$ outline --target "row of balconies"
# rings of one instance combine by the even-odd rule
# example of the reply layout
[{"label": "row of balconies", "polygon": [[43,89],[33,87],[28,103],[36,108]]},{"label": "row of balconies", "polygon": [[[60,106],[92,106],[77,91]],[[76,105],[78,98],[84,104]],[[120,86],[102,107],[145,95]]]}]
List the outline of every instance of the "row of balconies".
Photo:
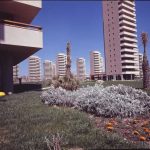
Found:
[{"label": "row of balconies", "polygon": [[136,18],[135,17],[131,17],[125,14],[121,14],[119,17],[119,19],[123,19],[128,20],[134,23],[136,22]]},{"label": "row of balconies", "polygon": [[136,16],[135,12],[131,12],[123,8],[120,10],[119,11],[120,16],[122,14],[126,14],[132,17],[136,17]]},{"label": "row of balconies", "polygon": [[131,6],[125,3],[120,3],[119,5],[119,9],[123,9],[123,8],[127,10],[128,11],[135,12],[135,7],[133,6]]},{"label": "row of balconies", "polygon": [[121,43],[120,46],[123,47],[128,47],[137,48],[138,47],[137,44],[133,43],[134,44],[127,43],[123,42],[125,43]]}]

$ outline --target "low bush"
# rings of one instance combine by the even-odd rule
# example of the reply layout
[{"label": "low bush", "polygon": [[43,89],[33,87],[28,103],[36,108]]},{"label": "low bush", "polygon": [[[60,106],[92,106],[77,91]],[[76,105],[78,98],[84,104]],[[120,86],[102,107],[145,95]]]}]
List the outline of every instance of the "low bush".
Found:
[{"label": "low bush", "polygon": [[132,117],[147,114],[150,112],[150,97],[146,94],[148,93],[141,91],[143,90],[138,90],[128,86],[120,85],[116,86],[114,85],[107,87],[103,87],[102,84],[97,84],[93,87],[89,86],[77,89],[76,91],[67,91],[64,89],[60,88],[60,87],[55,89],[55,88],[51,86],[51,87],[48,91],[44,91],[41,96],[43,102],[50,105],[61,105],[70,106],[76,109],[87,112],[92,113],[98,116],[113,117],[119,116],[120,117]]}]

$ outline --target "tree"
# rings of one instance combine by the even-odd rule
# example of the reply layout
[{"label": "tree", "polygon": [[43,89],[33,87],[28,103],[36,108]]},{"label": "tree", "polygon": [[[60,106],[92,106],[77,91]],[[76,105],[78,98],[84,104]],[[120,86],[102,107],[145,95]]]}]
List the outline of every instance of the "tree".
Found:
[{"label": "tree", "polygon": [[148,40],[148,34],[144,32],[142,33],[141,34],[141,38],[144,50],[143,59],[142,70],[143,68],[143,88],[145,89],[150,88],[150,86],[149,81],[150,83],[149,78],[149,71],[150,71],[149,67],[149,63],[147,57],[147,49],[146,51]]}]

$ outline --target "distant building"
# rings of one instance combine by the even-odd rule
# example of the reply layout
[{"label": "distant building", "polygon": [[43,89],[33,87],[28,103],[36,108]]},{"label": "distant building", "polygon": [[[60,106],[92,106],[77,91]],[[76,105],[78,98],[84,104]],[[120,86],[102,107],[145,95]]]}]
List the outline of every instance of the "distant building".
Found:
[{"label": "distant building", "polygon": [[24,83],[29,83],[30,81],[30,80],[29,76],[21,76],[21,82]]},{"label": "distant building", "polygon": [[143,72],[142,68],[143,60],[143,54],[141,53],[139,53],[139,63],[140,75],[141,80],[143,77]]},{"label": "distant building", "polygon": [[101,74],[104,72],[104,68],[103,59],[100,52],[98,51],[91,51],[90,54],[90,75],[93,76]]},{"label": "distant building", "polygon": [[66,68],[67,60],[66,54],[62,53],[60,53],[57,55],[56,66],[56,71],[58,76],[65,76],[66,72]]},{"label": "distant building", "polygon": [[83,58],[78,58],[76,63],[77,67],[77,79],[81,80],[85,80],[86,78],[86,68],[85,59]]},{"label": "distant building", "polygon": [[56,75],[56,64],[53,63],[52,66],[53,70],[52,68],[53,71],[52,72],[54,78]]},{"label": "distant building", "polygon": [[53,65],[52,61],[48,60],[45,60],[43,64],[44,78],[46,80],[54,78],[53,77]]},{"label": "distant building", "polygon": [[135,4],[134,0],[119,0],[117,1],[102,1],[103,9],[104,40],[105,53],[106,71],[107,79],[110,80],[114,79],[115,80],[121,80],[125,79],[126,80],[130,80],[135,79],[138,75],[139,77],[139,65],[137,37],[137,29],[135,8]]},{"label": "distant building", "polygon": [[34,19],[37,15],[42,7],[42,0],[35,1],[21,0],[1,0],[0,3],[0,91],[3,91],[9,94],[13,92],[13,66],[15,66],[27,58],[32,55],[43,47],[42,28],[38,26],[33,26],[35,25],[31,24]]},{"label": "distant building", "polygon": [[13,81],[14,83],[18,82],[19,72],[19,65],[17,64],[18,65],[13,66]]},{"label": "distant building", "polygon": [[36,82],[41,81],[41,59],[37,56],[30,56],[29,59],[29,77],[31,82]]}]

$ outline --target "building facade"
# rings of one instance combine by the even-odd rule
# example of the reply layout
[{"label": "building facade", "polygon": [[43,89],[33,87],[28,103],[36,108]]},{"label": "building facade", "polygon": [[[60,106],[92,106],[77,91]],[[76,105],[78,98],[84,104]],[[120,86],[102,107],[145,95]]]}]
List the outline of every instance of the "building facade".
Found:
[{"label": "building facade", "polygon": [[56,76],[56,63],[55,65],[52,61],[48,60],[45,60],[43,64],[44,78],[44,80],[51,79]]},{"label": "building facade", "polygon": [[39,50],[43,47],[42,28],[38,26],[31,25],[32,20],[34,19],[42,7],[42,2],[41,0],[35,1],[30,1],[24,0],[26,1],[16,0],[12,0],[8,1],[0,1],[0,91],[5,91],[3,92],[9,93],[13,92],[13,67],[33,54]]},{"label": "building facade", "polygon": [[140,74],[140,78],[143,79],[143,71],[142,67],[143,63],[143,54],[141,53],[139,53],[139,64]]},{"label": "building facade", "polygon": [[85,59],[83,58],[78,58],[76,62],[77,68],[77,79],[80,80],[85,80],[86,78],[86,68]]},{"label": "building facade", "polygon": [[54,78],[57,74],[56,73],[56,64],[54,62],[52,65],[53,69],[53,73],[52,71],[53,75]]},{"label": "building facade", "polygon": [[103,68],[104,69],[103,59],[100,52],[98,51],[91,51],[90,54],[90,75],[93,76],[99,75],[103,73],[104,72]]},{"label": "building facade", "polygon": [[45,60],[43,64],[44,78],[44,80],[52,79],[53,77],[53,65],[52,61],[49,60]]},{"label": "building facade", "polygon": [[66,74],[66,69],[67,59],[66,54],[63,53],[59,53],[57,56],[56,64],[56,68],[57,76],[65,76]]},{"label": "building facade", "polygon": [[14,83],[18,82],[19,72],[19,65],[17,64],[18,65],[13,66],[13,81]]},{"label": "building facade", "polygon": [[114,79],[123,80],[123,79],[127,80],[131,80],[139,76],[139,65],[137,39],[137,31],[135,7],[135,2],[133,1],[102,1],[103,9],[103,19],[104,37],[105,57],[106,73],[107,77],[109,80]]},{"label": "building facade", "polygon": [[30,56],[29,59],[29,78],[31,82],[36,82],[41,81],[41,59],[37,56]]}]

